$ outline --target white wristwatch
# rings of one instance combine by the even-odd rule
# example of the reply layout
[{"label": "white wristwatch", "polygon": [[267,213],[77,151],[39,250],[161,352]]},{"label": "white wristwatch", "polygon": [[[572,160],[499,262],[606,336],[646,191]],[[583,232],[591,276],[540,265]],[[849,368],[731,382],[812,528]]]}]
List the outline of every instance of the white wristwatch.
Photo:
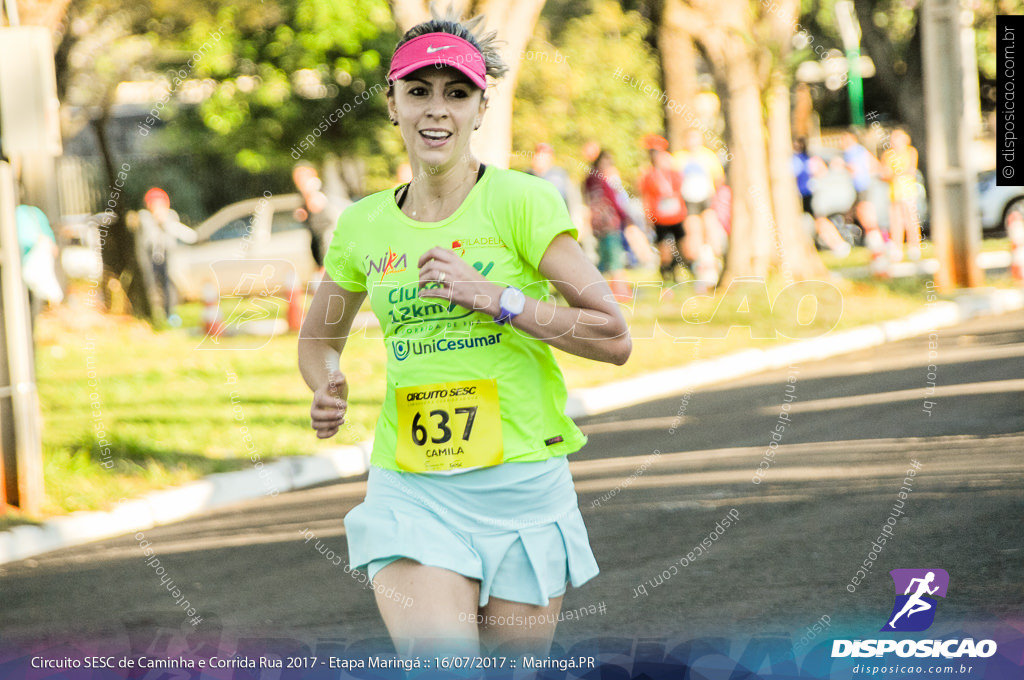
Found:
[{"label": "white wristwatch", "polygon": [[525,307],[526,298],[524,293],[520,289],[510,286],[503,290],[499,299],[500,311],[499,315],[495,317],[495,322],[500,325],[504,325],[514,317],[522,313]]}]

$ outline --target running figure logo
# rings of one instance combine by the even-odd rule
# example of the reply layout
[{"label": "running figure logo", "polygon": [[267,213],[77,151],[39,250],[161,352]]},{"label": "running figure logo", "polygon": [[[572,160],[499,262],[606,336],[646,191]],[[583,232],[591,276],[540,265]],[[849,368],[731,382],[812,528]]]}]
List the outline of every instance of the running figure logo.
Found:
[{"label": "running figure logo", "polygon": [[895,602],[887,624],[880,631],[890,631],[915,632],[925,630],[931,626],[935,618],[937,600],[933,597],[945,597],[949,581],[949,574],[943,569],[897,569],[890,571],[896,590]]}]

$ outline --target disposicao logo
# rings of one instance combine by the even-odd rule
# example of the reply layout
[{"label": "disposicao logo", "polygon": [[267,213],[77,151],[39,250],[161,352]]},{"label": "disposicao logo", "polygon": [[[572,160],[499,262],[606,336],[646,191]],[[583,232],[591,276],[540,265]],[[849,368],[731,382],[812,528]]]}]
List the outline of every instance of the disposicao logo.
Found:
[{"label": "disposicao logo", "polygon": [[[895,569],[890,572],[895,588],[895,601],[886,623],[880,632],[918,632],[926,630],[933,624],[938,602],[935,597],[945,598],[949,583],[949,574],[943,569],[932,568],[928,569]],[[994,640],[983,640],[976,642],[971,638],[964,639],[882,640],[877,639],[859,640],[834,640],[831,654],[832,658],[845,657],[878,657],[894,652],[900,657],[988,658],[994,655],[998,649]]]},{"label": "disposicao logo", "polygon": [[918,632],[928,629],[934,621],[937,605],[936,597],[945,598],[949,582],[949,574],[943,569],[895,569],[889,572],[895,584],[896,594],[894,605],[887,624],[880,631]]}]

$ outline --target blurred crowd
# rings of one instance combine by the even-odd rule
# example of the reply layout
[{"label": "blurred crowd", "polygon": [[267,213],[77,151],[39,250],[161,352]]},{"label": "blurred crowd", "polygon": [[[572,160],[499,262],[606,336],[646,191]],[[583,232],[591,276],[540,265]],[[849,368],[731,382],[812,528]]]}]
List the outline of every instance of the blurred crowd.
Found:
[{"label": "blurred crowd", "polygon": [[[851,245],[862,243],[870,252],[872,269],[877,274],[885,274],[890,263],[906,259],[917,261],[921,256],[922,214],[925,204],[924,185],[918,169],[918,155],[905,129],[896,128],[882,138],[862,139],[852,127],[839,135],[837,148],[823,146],[810,152],[804,139],[794,140],[793,169],[805,214],[813,218],[813,229],[818,247],[827,248],[841,256],[849,253]],[[868,146],[881,149],[879,156]],[[874,128],[868,132],[877,134],[879,130]]]},{"label": "blurred crowd", "polygon": [[[574,185],[567,170],[557,164],[553,147],[545,142],[537,145],[532,153],[529,172],[553,183],[562,195],[580,232],[580,238],[619,299],[632,299],[624,269],[657,266],[663,281],[675,283],[686,277],[702,288],[714,287],[721,273],[731,234],[731,193],[725,177],[724,156],[709,147],[700,129],[687,130],[682,146],[674,151],[665,137],[651,133],[638,141],[650,158],[635,187],[625,186],[611,153],[590,142],[581,152],[590,167],[581,187]],[[812,150],[803,138],[794,140],[792,166],[805,230],[818,247],[844,258],[854,245],[864,245],[871,254],[871,265],[874,272],[884,276],[890,263],[906,259],[917,261],[921,255],[921,211],[925,203],[923,180],[918,171],[917,152],[905,130],[897,128],[881,137],[879,128],[860,133],[854,128],[825,138]]]},{"label": "blurred crowd", "polygon": [[657,265],[664,281],[679,282],[681,272],[706,286],[713,286],[721,272],[728,243],[730,195],[721,158],[705,144],[701,131],[694,129],[687,133],[683,147],[672,153],[668,140],[657,134],[646,135],[640,142],[649,155],[649,165],[640,176],[635,193],[625,186],[612,153],[592,142],[584,146],[583,157],[590,166],[581,187],[575,187],[566,170],[556,164],[553,147],[545,143],[538,144],[531,155],[530,173],[550,181],[558,187],[580,232],[581,243],[591,251],[600,271],[605,275],[614,294],[622,300],[632,299],[624,270],[629,267]]}]

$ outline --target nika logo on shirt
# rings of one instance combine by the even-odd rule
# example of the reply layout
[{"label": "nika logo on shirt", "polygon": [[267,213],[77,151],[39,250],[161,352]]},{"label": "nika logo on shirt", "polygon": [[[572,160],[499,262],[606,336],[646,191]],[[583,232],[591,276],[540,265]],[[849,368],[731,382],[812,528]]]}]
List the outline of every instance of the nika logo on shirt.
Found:
[{"label": "nika logo on shirt", "polygon": [[490,236],[488,237],[483,237],[459,239],[452,240],[451,248],[462,257],[468,248],[507,248],[506,244],[496,236]]},{"label": "nika logo on shirt", "polygon": [[379,274],[382,282],[387,275],[403,272],[407,269],[407,256],[405,253],[399,254],[388,248],[386,253],[375,259],[368,255],[365,258],[364,263],[365,273],[368,279],[373,275]]}]

